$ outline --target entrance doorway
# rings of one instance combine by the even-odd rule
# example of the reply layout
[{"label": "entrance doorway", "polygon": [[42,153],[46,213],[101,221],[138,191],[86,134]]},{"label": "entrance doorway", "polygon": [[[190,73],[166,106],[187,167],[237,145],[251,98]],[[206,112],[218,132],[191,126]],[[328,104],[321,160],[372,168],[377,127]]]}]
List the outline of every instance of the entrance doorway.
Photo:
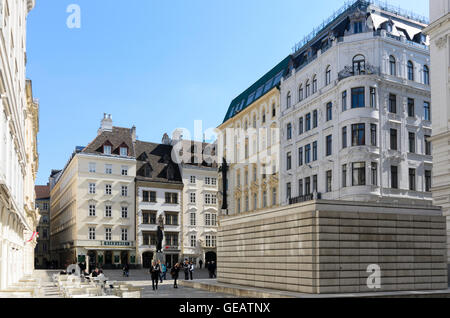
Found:
[{"label": "entrance doorway", "polygon": [[113,255],[111,251],[106,251],[105,254],[105,265],[112,265],[112,261]]},{"label": "entrance doorway", "polygon": [[217,262],[217,256],[215,252],[210,251],[205,254],[205,262],[207,263],[213,262],[211,261]]},{"label": "entrance doorway", "polygon": [[143,267],[145,268],[149,268],[151,267],[151,263],[153,259],[153,253],[151,252],[144,252],[142,256]]},{"label": "entrance doorway", "polygon": [[177,254],[167,254],[166,257],[166,263],[167,267],[172,268],[175,264],[179,262],[179,255]]},{"label": "entrance doorway", "polygon": [[88,254],[89,264],[89,270],[92,272],[97,266],[97,252],[95,251],[88,251],[87,256]]},{"label": "entrance doorway", "polygon": [[129,253],[126,251],[122,251],[121,254],[121,264],[124,265],[128,264],[129,262]]}]

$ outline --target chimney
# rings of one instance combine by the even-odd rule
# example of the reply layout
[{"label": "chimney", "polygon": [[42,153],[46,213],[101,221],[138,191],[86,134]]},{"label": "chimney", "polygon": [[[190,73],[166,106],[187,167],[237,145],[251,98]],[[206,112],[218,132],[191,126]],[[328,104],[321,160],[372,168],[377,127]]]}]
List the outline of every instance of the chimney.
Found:
[{"label": "chimney", "polygon": [[113,123],[111,114],[108,114],[104,113],[104,117],[101,122],[101,126],[98,132],[98,134],[101,134],[103,132],[112,132]]},{"label": "chimney", "polygon": [[136,137],[137,139],[136,134],[136,126],[132,125],[134,126],[131,128],[132,142],[135,143],[136,141]]}]

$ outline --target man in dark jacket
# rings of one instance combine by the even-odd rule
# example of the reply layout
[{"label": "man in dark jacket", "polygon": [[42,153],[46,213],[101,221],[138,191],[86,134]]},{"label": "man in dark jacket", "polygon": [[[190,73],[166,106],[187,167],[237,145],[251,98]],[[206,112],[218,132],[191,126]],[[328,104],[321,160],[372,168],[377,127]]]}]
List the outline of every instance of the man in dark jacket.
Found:
[{"label": "man in dark jacket", "polygon": [[150,271],[151,276],[152,280],[152,287],[154,291],[156,286],[156,291],[158,288],[158,284],[160,272],[161,271],[160,268],[159,264],[154,261],[153,260],[152,265]]},{"label": "man in dark jacket", "polygon": [[201,258],[199,261],[199,268],[202,269],[203,262]]},{"label": "man in dark jacket", "polygon": [[178,263],[174,265],[171,271],[171,275],[174,280],[174,288],[178,288],[177,284],[177,280],[179,275],[180,268],[180,264]]},{"label": "man in dark jacket", "polygon": [[189,264],[187,260],[186,259],[183,265],[183,267],[185,275],[185,280],[189,280]]}]

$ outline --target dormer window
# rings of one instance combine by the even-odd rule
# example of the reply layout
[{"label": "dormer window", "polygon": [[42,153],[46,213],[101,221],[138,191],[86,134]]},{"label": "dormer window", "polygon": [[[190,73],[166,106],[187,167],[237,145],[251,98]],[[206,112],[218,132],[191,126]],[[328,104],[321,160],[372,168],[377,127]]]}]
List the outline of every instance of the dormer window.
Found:
[{"label": "dormer window", "polygon": [[104,145],[103,148],[103,153],[107,155],[111,155],[112,149],[110,145]]},{"label": "dormer window", "polygon": [[128,148],[124,147],[120,147],[120,156],[121,156],[125,157],[128,156]]},{"label": "dormer window", "polygon": [[363,22],[361,21],[357,21],[355,22],[354,23],[354,34],[362,33],[363,31]]}]

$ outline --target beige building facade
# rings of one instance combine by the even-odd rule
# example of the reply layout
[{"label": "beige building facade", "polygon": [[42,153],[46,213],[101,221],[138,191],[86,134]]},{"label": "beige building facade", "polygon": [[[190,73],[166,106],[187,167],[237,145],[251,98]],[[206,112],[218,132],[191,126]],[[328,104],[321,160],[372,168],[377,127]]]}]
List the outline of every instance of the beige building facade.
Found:
[{"label": "beige building facade", "polygon": [[443,211],[447,218],[448,251],[450,251],[450,174],[449,166],[450,162],[450,53],[450,0],[430,0],[430,17],[431,23],[426,30],[430,38],[431,62],[431,82],[433,130],[432,143],[433,141],[433,185],[432,192],[435,205],[443,207]]},{"label": "beige building facade", "polygon": [[51,221],[50,225],[51,239],[51,252],[53,260],[61,267],[75,262],[79,263],[86,262],[91,270],[98,265],[104,268],[116,268],[124,264],[136,264],[135,243],[135,188],[134,181],[136,174],[136,161],[134,155],[135,129],[113,127],[111,116],[105,114],[97,137],[86,147],[78,147],[73,154],[69,162],[60,174],[51,190]]},{"label": "beige building facade", "polygon": [[34,0],[5,1],[0,1],[0,53],[1,57],[0,68],[0,92],[1,96],[0,111],[0,289],[4,289],[15,283],[25,275],[32,274],[34,267],[34,250],[36,243],[34,232],[39,219],[35,204],[34,184],[38,165],[37,142],[36,137],[39,129],[38,120],[38,101],[33,99],[31,81],[26,81],[26,22],[28,13],[34,8]]},{"label": "beige building facade", "polygon": [[223,194],[219,201],[219,205],[224,214],[229,215],[251,212],[278,206],[280,201],[279,176],[279,162],[280,134],[279,127],[280,105],[280,87],[281,79],[285,74],[291,57],[287,57],[245,91],[232,101],[225,117],[223,124],[218,127],[220,134],[218,141],[218,161],[222,166],[219,181],[219,192]]}]

